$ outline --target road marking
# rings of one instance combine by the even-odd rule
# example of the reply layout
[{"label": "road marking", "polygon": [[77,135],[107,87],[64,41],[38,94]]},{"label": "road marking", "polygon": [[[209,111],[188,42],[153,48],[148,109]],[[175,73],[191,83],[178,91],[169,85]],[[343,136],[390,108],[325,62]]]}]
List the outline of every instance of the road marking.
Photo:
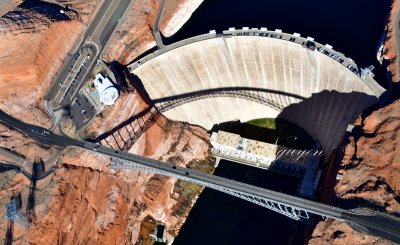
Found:
[{"label": "road marking", "polygon": [[[108,7],[105,12],[103,16],[104,17],[100,19],[98,23],[91,36],[89,37],[88,35],[87,39],[89,41],[91,41],[96,42],[93,39],[94,36],[96,35],[97,31],[98,28],[103,25],[103,21],[106,19],[107,19],[107,20],[104,26],[105,27],[111,18],[114,12],[117,8],[120,2],[119,0],[118,3],[114,0]],[[109,12],[110,9],[113,5],[114,3],[115,5],[113,10]],[[107,18],[106,18],[108,14],[111,14],[108,16],[108,20]],[[98,40],[99,42],[101,41],[99,40]]]}]

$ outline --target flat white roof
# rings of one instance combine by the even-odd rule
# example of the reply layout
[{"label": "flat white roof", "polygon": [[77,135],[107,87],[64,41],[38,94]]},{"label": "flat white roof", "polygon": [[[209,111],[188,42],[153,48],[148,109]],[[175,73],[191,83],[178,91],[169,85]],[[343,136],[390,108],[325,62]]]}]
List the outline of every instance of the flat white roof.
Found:
[{"label": "flat white roof", "polygon": [[101,73],[98,73],[95,78],[93,82],[100,97],[100,102],[101,102],[106,105],[111,105],[115,103],[115,102],[118,98],[118,91],[113,84],[108,78],[103,76]]}]

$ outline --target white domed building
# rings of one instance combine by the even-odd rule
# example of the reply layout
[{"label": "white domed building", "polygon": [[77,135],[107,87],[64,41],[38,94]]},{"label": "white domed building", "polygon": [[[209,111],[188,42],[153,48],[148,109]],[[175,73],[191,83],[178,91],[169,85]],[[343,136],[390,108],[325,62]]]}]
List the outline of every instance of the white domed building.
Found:
[{"label": "white domed building", "polygon": [[100,73],[98,73],[95,78],[93,82],[94,85],[98,93],[100,102],[104,105],[113,105],[118,98],[119,94],[118,91],[114,85],[110,80],[109,78],[105,77]]}]

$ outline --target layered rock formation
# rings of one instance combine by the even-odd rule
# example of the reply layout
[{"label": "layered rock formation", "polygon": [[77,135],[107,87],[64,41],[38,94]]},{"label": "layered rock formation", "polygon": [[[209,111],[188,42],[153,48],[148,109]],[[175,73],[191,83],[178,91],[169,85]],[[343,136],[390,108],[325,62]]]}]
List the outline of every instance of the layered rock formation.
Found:
[{"label": "layered rock formation", "polygon": [[[64,9],[62,6],[41,1],[26,1],[17,7],[22,1],[13,1],[15,5],[8,5],[7,13],[1,13],[0,24],[0,75],[0,108],[10,114],[27,122],[43,126],[50,126],[50,120],[44,110],[43,105],[43,97],[63,60],[84,28],[90,12],[94,11],[96,1],[84,1],[76,0],[77,7],[75,11],[65,10],[63,14],[59,11]],[[1,241],[6,240],[15,244],[27,244],[27,239],[27,215],[30,211],[27,203],[29,196],[31,182],[22,174],[15,174],[15,170],[5,168],[1,173],[2,186],[0,196],[0,212],[1,218],[0,233]],[[25,158],[27,162],[24,168],[31,171],[33,162],[37,159],[50,159],[55,153],[54,149],[42,145],[16,131],[0,125],[0,147],[10,151]],[[45,213],[52,196],[51,191],[52,187],[47,179],[37,183],[36,206],[37,213]],[[7,220],[6,204],[10,204],[12,199],[17,199],[21,203],[18,211],[22,217],[20,222]],[[1,162],[14,160],[2,157]]]},{"label": "layered rock formation", "polygon": [[[373,112],[368,115],[360,115],[354,124],[355,128],[349,138],[340,167],[339,173],[342,177],[335,187],[335,193],[339,198],[364,200],[374,206],[379,207],[394,215],[400,215],[400,184],[399,180],[400,172],[400,140],[399,136],[400,124],[398,119],[400,115],[400,101],[398,100],[389,105]],[[392,244],[391,242],[357,232],[343,222],[328,220],[319,223],[314,231],[309,244]],[[386,35],[381,52],[381,59],[386,61],[393,83],[397,84],[400,80],[399,51],[398,45],[400,0],[393,0],[386,28]]]},{"label": "layered rock formation", "polygon": [[[44,110],[44,104],[43,97],[66,56],[83,30],[96,6],[98,0],[85,1],[81,0],[70,1],[75,10],[68,10],[59,5],[42,1],[26,1],[16,9],[6,14],[0,18],[0,58],[0,108],[12,115],[38,125],[49,126],[51,122]],[[64,13],[59,12],[64,9]]]},{"label": "layered rock formation", "polygon": [[[0,242],[11,241],[15,244],[52,244],[56,243],[75,244],[127,244],[138,243],[149,238],[142,232],[143,222],[149,218],[166,225],[168,241],[177,234],[201,188],[184,182],[151,174],[134,171],[113,171],[108,166],[111,159],[74,149],[68,149],[62,153],[61,164],[53,175],[36,182],[35,205],[28,204],[32,182],[22,175],[10,170],[0,172]],[[12,3],[18,1],[7,1],[7,9],[0,7],[0,15],[7,14],[0,19],[0,108],[24,121],[48,127],[51,123],[43,109],[43,96],[66,56],[92,16],[100,0],[80,0],[62,1],[58,3],[67,4],[72,11],[40,1],[30,1],[16,9]],[[338,195],[346,198],[359,197],[385,205],[388,210],[398,213],[398,189],[396,174],[398,144],[389,143],[389,139],[398,142],[398,138],[390,134],[390,129],[398,130],[395,118],[399,111],[389,107],[366,119],[360,118],[359,125],[365,132],[354,136],[346,151],[346,157],[343,163],[344,177],[336,188]],[[204,129],[168,120],[159,114],[150,127],[137,139],[130,152],[208,172],[212,171],[213,165],[209,156],[208,137]],[[109,61],[116,60],[125,64],[156,44],[151,33],[160,1],[136,1],[122,22],[104,56]],[[109,131],[149,107],[137,92],[123,93],[115,106],[106,110],[87,131],[85,136],[90,138]],[[46,159],[55,155],[55,150],[42,145],[13,130],[0,125],[0,146],[11,150],[32,162],[38,157]],[[381,240],[355,233],[342,223],[329,221],[318,226],[312,243],[321,244],[330,239],[338,243],[350,243],[380,244]],[[197,0],[167,1],[161,28],[167,37],[177,30],[201,2]],[[30,227],[21,222],[7,220],[6,206],[13,199],[21,200],[20,214],[25,221],[33,220]],[[133,132],[121,127],[115,140],[109,142],[114,148],[130,138]],[[365,181],[353,182],[348,176],[355,175]],[[143,122],[139,120],[134,126],[140,127]],[[33,8],[35,2],[44,5]],[[385,119],[385,113],[392,115]],[[53,9],[49,13],[43,9]],[[376,159],[374,163],[366,159]],[[373,147],[371,153],[367,147]],[[11,9],[18,11],[9,13]]]},{"label": "layered rock formation", "polygon": [[127,64],[133,60],[137,56],[149,49],[155,46],[155,40],[152,33],[152,29],[157,17],[158,10],[160,6],[161,1],[151,0],[140,0],[138,1],[134,1],[129,7],[116,30],[112,36],[103,54],[104,59],[109,62],[115,60],[123,64]]},{"label": "layered rock formation", "polygon": [[388,62],[388,71],[390,72],[393,82],[396,83],[400,82],[399,52],[400,52],[398,45],[399,27],[399,22],[400,0],[392,0],[391,11],[388,18],[388,21],[385,32],[386,32],[386,38],[384,42],[383,47],[382,58]]},{"label": "layered rock formation", "polygon": [[313,233],[313,238],[307,244],[314,245],[322,245],[335,244],[340,245],[344,244],[373,245],[388,245],[393,243],[386,240],[372,236],[368,235],[362,234],[353,230],[350,226],[345,223],[334,220],[328,220],[318,224]]},{"label": "layered rock formation", "polygon": [[[169,37],[176,33],[191,16],[195,9],[199,7],[203,0],[172,0],[166,1],[164,14],[160,28],[164,36]],[[170,13],[174,13],[173,15]]]},{"label": "layered rock formation", "polygon": [[[400,126],[399,115],[400,117],[400,99],[389,105],[373,112],[367,116],[361,114],[355,123],[355,128],[349,138],[349,142],[345,149],[345,154],[339,172],[343,177],[338,182],[335,188],[335,194],[339,197],[346,199],[363,199],[374,205],[384,208],[390,213],[395,215],[400,213],[400,138],[399,134]],[[348,226],[341,222],[328,220],[319,224],[313,234],[313,239],[309,242],[312,244],[320,244],[329,240],[338,240],[338,244],[386,244],[387,242],[354,231]]]},{"label": "layered rock formation", "polygon": [[[11,226],[13,231],[12,236],[8,235],[11,221],[7,219],[7,204],[10,204],[11,200],[14,196],[23,195],[26,200],[29,189],[30,181],[21,173],[16,175],[12,170],[5,172],[2,169],[0,184],[0,213],[1,217],[0,226],[0,242],[6,245],[6,240],[11,242],[7,244],[23,244],[26,235],[27,229],[27,225],[20,221],[15,221],[13,225]],[[23,214],[22,219],[26,219],[25,215]]]},{"label": "layered rock formation", "polygon": [[[137,242],[142,221],[149,215],[166,226],[169,242],[177,234],[200,191],[201,187],[166,177],[135,171],[122,171],[117,173],[107,167],[110,159],[94,154],[75,149],[69,149],[63,152],[61,161],[65,165],[57,170],[51,178],[51,184],[43,187],[43,191],[48,198],[37,201],[35,210],[37,214],[33,224],[29,229],[24,231],[24,227],[15,226],[23,231],[14,236],[14,244],[23,244],[28,241],[32,244],[56,243],[73,244],[84,242],[86,244],[131,244]],[[213,162],[210,158],[208,136],[204,130],[198,127],[186,126],[181,123],[168,121],[161,115],[158,121],[140,138],[131,151],[156,159],[187,167],[209,172],[213,170]],[[17,175],[14,179],[15,184],[4,190],[0,212],[5,217],[5,204],[11,199],[12,195],[20,192],[24,188],[26,194],[29,183],[25,177]],[[32,152],[21,150],[20,152],[27,156],[38,155],[44,155],[39,152]],[[25,179],[22,186],[20,178]],[[47,211],[41,213],[43,206]],[[7,143],[4,147],[12,147]],[[24,207],[23,214],[27,212]],[[3,226],[8,223],[2,222]]]},{"label": "layered rock formation", "polygon": [[[198,186],[189,195],[181,191],[181,183],[174,179],[136,171],[126,171],[113,174],[84,167],[73,167],[66,165],[55,172],[53,179],[57,184],[52,192],[53,197],[47,214],[35,222],[34,226],[28,234],[28,241],[34,244],[55,243],[72,244],[82,243],[87,244],[134,244],[139,242],[139,232],[141,223],[146,216],[150,216],[166,225],[167,233],[167,238],[170,242],[173,236],[176,236],[200,190]],[[204,152],[194,152],[191,158],[187,157],[184,161],[190,161],[202,154],[206,156],[207,146]],[[196,160],[191,162],[195,167],[205,167],[207,163]],[[82,164],[87,157],[85,153],[78,153]],[[79,161],[75,159],[70,159],[74,165]],[[185,132],[186,137],[190,137],[190,133]],[[65,163],[68,159],[64,159]],[[101,159],[105,161],[109,159]]]},{"label": "layered rock formation", "polygon": [[[133,244],[148,239],[148,233],[141,232],[142,221],[150,217],[154,220],[165,225],[167,232],[167,238],[170,242],[178,232],[202,188],[196,185],[161,176],[134,171],[114,171],[107,166],[112,159],[75,149],[68,149],[62,152],[57,169],[53,174],[41,180],[33,181],[11,169],[5,169],[1,171],[0,214],[0,242],[18,244]],[[60,5],[39,1],[27,1],[1,18],[0,71],[0,109],[24,121],[43,126],[49,126],[50,122],[43,108],[43,97],[66,56],[82,32],[98,6],[99,0],[88,1],[74,0],[72,1],[59,1]],[[170,121],[158,114],[156,119],[140,136],[129,150],[134,153],[211,173],[214,164],[210,158],[208,135],[203,128]],[[148,107],[137,92],[123,92],[116,105],[107,109],[82,136],[91,138],[106,132]],[[27,160],[27,166],[31,171],[33,166],[28,166],[38,159],[47,159],[57,155],[57,151],[32,140],[24,135],[0,124],[0,146],[19,155]],[[147,16],[144,22],[140,22],[140,16],[131,15],[130,22],[150,26],[146,20],[155,16],[158,1],[154,1],[149,6],[147,2],[135,6]],[[16,203],[17,216],[21,218],[13,221],[7,215],[10,203]],[[126,131],[121,131],[119,140],[127,140],[131,135]],[[139,48],[140,52],[146,49],[148,42],[144,41],[139,44],[145,48]],[[132,47],[128,45],[132,53],[137,55]],[[151,34],[151,29],[146,29],[145,33]],[[180,6],[171,9],[175,12]],[[9,160],[1,157],[0,161]]]},{"label": "layered rock formation", "polygon": [[339,197],[346,198],[360,198],[365,199],[380,206],[386,207],[386,211],[400,213],[400,137],[399,133],[400,127],[400,121],[398,120],[400,115],[400,99],[391,104],[374,112],[366,118],[360,116],[355,124],[356,128],[350,138],[349,143],[346,147],[345,156],[342,163],[340,172],[343,176],[336,186],[336,192]]},{"label": "layered rock formation", "polygon": [[[123,18],[115,33],[113,35],[102,57],[107,61],[117,61],[123,64],[127,64],[146,51],[156,46],[155,38],[152,32],[155,23],[157,19],[157,15],[162,1],[154,0],[139,0],[133,2]],[[161,32],[166,36],[170,36],[180,29],[183,24],[187,21],[196,8],[200,5],[203,0],[167,0],[163,11],[160,26]]]}]

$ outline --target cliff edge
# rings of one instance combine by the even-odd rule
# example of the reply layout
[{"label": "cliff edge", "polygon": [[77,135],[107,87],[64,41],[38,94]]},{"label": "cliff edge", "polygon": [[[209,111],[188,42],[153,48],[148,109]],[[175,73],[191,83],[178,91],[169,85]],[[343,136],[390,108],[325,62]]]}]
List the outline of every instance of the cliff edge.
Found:
[{"label": "cliff edge", "polygon": [[[337,181],[335,188],[335,195],[343,199],[356,201],[364,200],[375,208],[379,208],[385,210],[393,215],[400,215],[400,123],[399,119],[400,113],[400,99],[393,103],[371,113],[367,116],[362,114],[358,118],[354,124],[354,128],[348,139],[348,143],[345,148],[343,160],[340,165],[339,174],[343,177]],[[309,243],[312,244],[320,244],[333,241],[338,244],[391,244],[389,241],[359,233],[343,222],[336,221],[328,220],[319,223],[313,233],[313,237]]]}]

